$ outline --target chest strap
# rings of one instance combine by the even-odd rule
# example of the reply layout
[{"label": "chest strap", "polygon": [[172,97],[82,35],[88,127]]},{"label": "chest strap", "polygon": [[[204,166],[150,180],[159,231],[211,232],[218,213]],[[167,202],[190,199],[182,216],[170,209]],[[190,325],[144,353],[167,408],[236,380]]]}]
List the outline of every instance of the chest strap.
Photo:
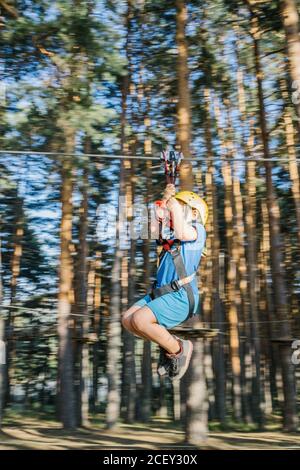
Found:
[{"label": "chest strap", "polygon": [[180,252],[180,241],[176,240],[171,245],[167,242],[163,240],[163,249],[159,257],[161,262],[163,257],[166,253],[170,253],[172,257],[177,275],[179,279],[173,281],[169,284],[159,287],[153,287],[150,296],[153,300],[154,299],[167,294],[178,291],[182,288],[184,288],[187,294],[189,305],[189,311],[188,318],[192,316],[194,311],[195,303],[194,295],[192,287],[190,283],[195,278],[196,272],[195,272],[188,276],[185,267],[182,256]]}]

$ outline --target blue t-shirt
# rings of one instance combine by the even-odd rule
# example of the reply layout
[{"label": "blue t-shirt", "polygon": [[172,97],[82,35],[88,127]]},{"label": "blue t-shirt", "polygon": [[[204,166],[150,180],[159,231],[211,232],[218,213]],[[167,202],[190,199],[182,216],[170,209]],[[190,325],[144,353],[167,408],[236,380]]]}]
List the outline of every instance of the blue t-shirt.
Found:
[{"label": "blue t-shirt", "polygon": [[[188,276],[197,270],[199,265],[202,252],[205,245],[206,233],[204,226],[199,223],[193,224],[193,225],[197,231],[197,239],[193,241],[182,241],[180,247],[181,257],[182,255],[186,271]],[[170,253],[166,252],[161,261],[157,271],[157,287],[160,287],[164,285],[169,284],[174,280],[178,280],[178,276],[175,270],[174,262]],[[196,276],[191,283],[194,293],[198,294],[197,280]],[[170,239],[174,239],[174,235],[171,235]]]}]

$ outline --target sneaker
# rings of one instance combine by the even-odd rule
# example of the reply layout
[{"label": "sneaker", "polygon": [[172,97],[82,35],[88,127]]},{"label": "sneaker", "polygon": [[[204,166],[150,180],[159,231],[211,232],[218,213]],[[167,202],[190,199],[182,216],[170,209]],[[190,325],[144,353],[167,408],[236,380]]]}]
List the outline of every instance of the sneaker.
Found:
[{"label": "sneaker", "polygon": [[181,379],[187,371],[190,361],[192,355],[193,347],[193,343],[189,340],[180,340],[181,346],[181,351],[176,354],[167,354],[167,358],[169,359],[168,370],[168,375],[171,380],[176,379]]},{"label": "sneaker", "polygon": [[157,370],[158,375],[163,376],[167,374],[169,365],[170,365],[170,361],[167,357],[166,355],[167,351],[160,346],[160,350],[159,359],[158,363]]},{"label": "sneaker", "polygon": [[[159,348],[160,350],[159,359],[158,363],[157,370],[158,375],[163,376],[167,374],[168,373],[168,369],[170,365],[170,359],[171,358],[167,357],[167,351],[160,346]],[[176,340],[181,344],[181,340],[175,335],[173,335]]]}]

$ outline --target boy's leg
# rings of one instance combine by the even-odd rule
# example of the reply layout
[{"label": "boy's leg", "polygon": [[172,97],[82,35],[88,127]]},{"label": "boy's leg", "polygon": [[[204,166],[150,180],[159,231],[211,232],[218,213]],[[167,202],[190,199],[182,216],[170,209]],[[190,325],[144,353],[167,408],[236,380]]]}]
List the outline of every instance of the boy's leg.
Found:
[{"label": "boy's leg", "polygon": [[[129,308],[126,312],[123,313],[122,318],[122,324],[125,329],[133,334],[146,340],[150,339],[145,335],[135,329],[131,320],[134,313],[137,312],[143,308],[134,304],[133,306]],[[157,369],[158,374],[162,376],[166,374],[167,372],[166,366],[167,360],[166,355],[165,355],[167,351],[163,348],[160,345],[160,354]]]},{"label": "boy's leg", "polygon": [[164,326],[158,324],[155,316],[150,308],[146,306],[139,308],[136,305],[126,316],[127,320],[122,321],[124,326],[130,323],[128,330],[141,337],[157,343],[166,352],[167,362],[163,361],[159,361],[158,370],[157,369],[159,375],[165,375],[167,372],[170,380],[182,378],[188,368],[193,350],[193,345],[191,341],[187,340],[182,340],[170,334]]},{"label": "boy's leg", "polygon": [[127,311],[122,314],[122,324],[125,329],[135,335],[144,339],[148,340],[148,337],[137,331],[135,329],[131,321],[132,315],[143,308],[138,305],[134,305],[127,310]]},{"label": "boy's leg", "polygon": [[166,328],[158,324],[155,316],[149,307],[145,306],[133,312],[130,317],[131,327],[138,335],[157,343],[170,354],[176,354],[180,349],[178,341],[174,336],[170,334]]}]

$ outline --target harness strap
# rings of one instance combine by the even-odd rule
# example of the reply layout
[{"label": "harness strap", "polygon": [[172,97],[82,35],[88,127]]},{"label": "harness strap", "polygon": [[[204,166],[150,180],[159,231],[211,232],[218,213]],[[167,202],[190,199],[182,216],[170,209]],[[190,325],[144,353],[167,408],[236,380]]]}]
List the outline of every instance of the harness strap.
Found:
[{"label": "harness strap", "polygon": [[[179,249],[175,244],[175,247],[170,250],[169,250],[172,257],[179,280],[187,277],[187,275],[184,263]],[[183,285],[183,287],[187,293],[189,304],[189,317],[193,315],[193,314],[195,303],[193,291],[190,283],[187,283]]]},{"label": "harness strap", "polygon": [[150,295],[154,298],[160,297],[160,296],[165,294],[166,293],[170,293],[176,291],[190,283],[194,278],[196,274],[197,273],[194,273],[182,279],[172,281],[171,284],[165,285],[161,287],[158,288],[154,287]]},{"label": "harness strap", "polygon": [[179,290],[183,287],[187,294],[189,305],[189,313],[188,318],[193,315],[195,303],[194,295],[193,290],[190,283],[195,278],[196,272],[189,276],[187,276],[186,270],[184,264],[178,245],[180,245],[180,242],[176,240],[173,243],[171,248],[169,244],[169,249],[164,248],[160,254],[159,258],[160,262],[166,252],[169,252],[171,254],[175,267],[176,272],[179,278],[178,280],[174,280],[169,284],[156,288],[154,287],[150,295],[151,298],[154,299],[166,294],[174,292]]}]

